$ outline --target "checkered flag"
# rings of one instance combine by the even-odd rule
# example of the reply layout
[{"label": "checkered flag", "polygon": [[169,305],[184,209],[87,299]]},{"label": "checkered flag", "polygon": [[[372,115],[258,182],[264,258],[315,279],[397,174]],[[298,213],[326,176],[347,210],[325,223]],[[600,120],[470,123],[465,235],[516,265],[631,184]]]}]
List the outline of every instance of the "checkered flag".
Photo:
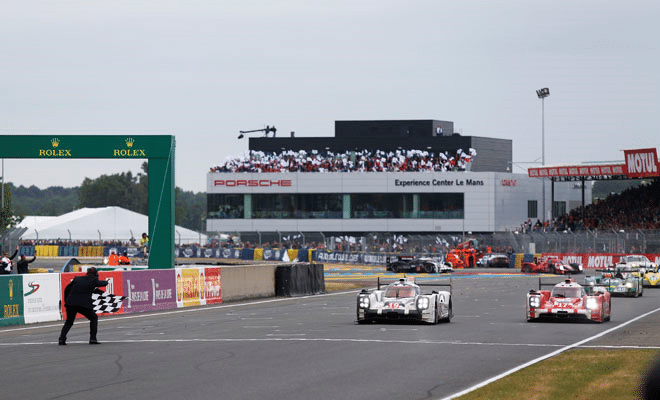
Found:
[{"label": "checkered flag", "polygon": [[122,305],[122,301],[128,297],[124,296],[120,296],[112,294],[104,293],[101,294],[95,293],[92,294],[93,309],[96,314],[111,313],[118,311]]}]

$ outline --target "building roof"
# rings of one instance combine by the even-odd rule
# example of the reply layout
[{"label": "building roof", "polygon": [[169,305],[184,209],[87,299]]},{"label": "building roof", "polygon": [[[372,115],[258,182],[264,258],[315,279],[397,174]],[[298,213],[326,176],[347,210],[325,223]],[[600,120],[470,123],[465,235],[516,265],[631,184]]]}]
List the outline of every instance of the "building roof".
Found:
[{"label": "building roof", "polygon": [[[20,240],[58,240],[107,241],[117,240],[126,241],[134,239],[138,242],[143,232],[148,232],[148,216],[115,206],[96,208],[83,208],[56,217],[26,216],[18,226],[27,228]],[[175,226],[175,243],[180,244],[196,243],[201,241],[206,242],[207,236],[198,232],[179,226]]]}]

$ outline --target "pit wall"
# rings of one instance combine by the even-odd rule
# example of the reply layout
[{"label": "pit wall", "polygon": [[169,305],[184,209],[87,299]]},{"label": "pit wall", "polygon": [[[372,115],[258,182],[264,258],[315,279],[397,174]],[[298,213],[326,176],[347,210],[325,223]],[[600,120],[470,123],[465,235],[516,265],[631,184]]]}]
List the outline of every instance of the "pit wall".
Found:
[{"label": "pit wall", "polygon": [[[127,297],[123,302],[120,310],[113,314],[129,314],[222,303],[228,301],[275,296],[276,288],[275,278],[279,268],[287,272],[293,266],[289,264],[267,265],[228,266],[216,267],[180,266],[176,268],[161,270],[99,271],[99,278],[110,282],[106,288],[106,292]],[[0,303],[2,311],[0,318],[0,326],[28,324],[32,323],[62,320],[66,318],[66,309],[61,307],[65,287],[77,276],[85,275],[86,265],[79,265],[76,272],[56,273],[33,273],[22,275],[0,275]],[[312,295],[326,291],[323,279],[323,265],[315,264],[295,263],[295,269],[308,269],[319,281],[310,282],[305,280],[302,284],[313,285]],[[293,281],[289,283],[293,289],[287,292],[296,296],[295,289],[300,287],[301,282]]]}]

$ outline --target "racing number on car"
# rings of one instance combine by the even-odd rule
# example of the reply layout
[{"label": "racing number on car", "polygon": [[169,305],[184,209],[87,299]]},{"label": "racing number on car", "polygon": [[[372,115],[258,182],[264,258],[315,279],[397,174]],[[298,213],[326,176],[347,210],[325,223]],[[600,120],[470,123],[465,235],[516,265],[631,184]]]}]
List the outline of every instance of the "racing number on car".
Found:
[{"label": "racing number on car", "polygon": [[397,303],[392,303],[388,304],[388,307],[393,309],[397,309],[399,308],[399,304]]}]

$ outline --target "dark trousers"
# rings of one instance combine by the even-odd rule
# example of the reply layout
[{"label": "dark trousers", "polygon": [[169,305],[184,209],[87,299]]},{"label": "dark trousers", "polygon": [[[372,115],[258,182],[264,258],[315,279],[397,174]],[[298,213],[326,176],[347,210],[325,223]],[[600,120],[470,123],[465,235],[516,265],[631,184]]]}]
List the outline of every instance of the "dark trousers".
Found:
[{"label": "dark trousers", "polygon": [[96,340],[98,325],[98,315],[91,309],[83,307],[72,305],[73,306],[66,305],[67,318],[60,335],[59,340],[65,341],[68,332],[73,325],[77,314],[80,314],[87,318],[90,322],[90,340]]}]

